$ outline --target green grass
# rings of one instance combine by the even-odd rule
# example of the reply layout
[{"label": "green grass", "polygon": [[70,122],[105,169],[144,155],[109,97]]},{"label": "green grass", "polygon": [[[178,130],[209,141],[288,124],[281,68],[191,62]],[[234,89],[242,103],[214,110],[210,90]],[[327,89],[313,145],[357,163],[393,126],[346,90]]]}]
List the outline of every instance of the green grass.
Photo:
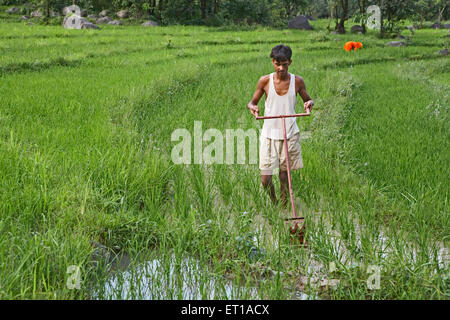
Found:
[{"label": "green grass", "polygon": [[[10,19],[0,23],[0,205],[0,297],[4,299],[88,299],[109,279],[107,263],[93,264],[91,240],[132,256],[131,270],[138,277],[140,262],[159,258],[167,281],[176,283],[172,291],[160,294],[163,279],[155,279],[153,298],[181,299],[183,284],[183,260],[202,267],[211,277],[199,276],[193,283],[201,288],[202,297],[208,297],[208,282],[214,277],[217,290],[214,299],[251,298],[256,287],[257,298],[288,299],[298,290],[321,298],[344,299],[448,299],[449,176],[448,157],[449,61],[435,52],[449,45],[445,30],[419,29],[404,48],[390,48],[372,32],[365,36],[325,34],[326,21],[313,21],[314,32],[259,28],[249,31],[224,31],[219,28],[173,26],[153,28],[104,26],[101,30],[65,30],[58,26],[28,25]],[[193,132],[194,121],[202,121],[203,130],[214,127],[224,133],[226,129],[258,129],[263,125],[252,118],[246,108],[259,77],[273,71],[268,56],[271,48],[280,42],[291,45],[294,53],[291,72],[302,76],[316,104],[311,119],[298,119],[299,129],[313,132],[310,139],[302,141],[304,169],[293,173],[294,193],[307,218],[309,249],[301,249],[292,242],[281,218],[286,213],[270,204],[260,185],[258,165],[174,165],[171,160],[171,132],[180,127]],[[82,290],[69,290],[66,285],[69,265],[81,266]],[[380,289],[371,291],[366,284],[370,264],[381,268]],[[346,53],[342,47],[348,40],[361,41],[365,47],[358,52]],[[266,249],[266,255],[253,258],[248,254],[252,247]],[[143,298],[137,281],[128,298]],[[318,285],[325,280],[340,279],[338,286]],[[236,290],[230,298],[225,292],[230,280]],[[173,258],[175,271],[169,272]]]}]

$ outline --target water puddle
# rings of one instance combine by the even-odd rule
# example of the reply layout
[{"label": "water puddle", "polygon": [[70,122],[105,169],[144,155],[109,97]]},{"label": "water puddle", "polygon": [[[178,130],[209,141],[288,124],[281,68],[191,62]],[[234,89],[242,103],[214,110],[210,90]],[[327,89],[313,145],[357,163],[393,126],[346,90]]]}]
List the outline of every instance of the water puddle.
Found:
[{"label": "water puddle", "polygon": [[232,281],[211,274],[206,267],[201,266],[199,262],[192,258],[184,258],[180,261],[176,261],[175,256],[165,259],[154,259],[146,262],[134,268],[128,268],[125,270],[117,270],[106,282],[103,288],[93,295],[95,299],[110,299],[114,300],[139,299],[149,300],[178,299],[194,300],[205,299],[258,299],[258,294],[256,288],[252,287],[243,287],[234,285]]},{"label": "water puddle", "polygon": [[[121,300],[162,300],[166,299],[173,300],[209,300],[213,299],[234,300],[261,299],[256,287],[236,285],[231,279],[217,276],[211,273],[195,259],[188,257],[176,262],[174,254],[167,259],[153,259],[141,264],[134,268],[131,267],[129,255],[124,255],[121,260],[114,263],[111,272],[111,277],[104,283],[103,287],[92,294],[92,299]],[[288,299],[299,300],[315,300],[319,297],[307,295],[303,291],[296,290],[288,294]]]}]

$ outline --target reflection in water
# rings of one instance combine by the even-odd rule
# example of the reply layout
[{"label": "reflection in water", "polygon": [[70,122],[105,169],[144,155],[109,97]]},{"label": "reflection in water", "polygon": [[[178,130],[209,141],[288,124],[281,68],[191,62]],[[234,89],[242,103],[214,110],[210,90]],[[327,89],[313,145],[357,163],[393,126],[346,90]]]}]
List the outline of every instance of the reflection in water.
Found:
[{"label": "reflection in water", "polygon": [[232,281],[217,277],[209,273],[206,267],[200,266],[198,262],[191,258],[184,258],[180,261],[176,261],[175,257],[171,255],[170,259],[154,259],[143,264],[134,269],[126,270],[122,272],[117,272],[106,282],[102,292],[98,292],[94,296],[100,299],[146,299],[150,300],[159,299],[185,299],[189,300],[208,299],[255,299],[259,297],[255,288],[249,288],[232,285]]},{"label": "reflection in water", "polygon": [[[94,293],[94,299],[118,299],[122,300],[133,299],[158,300],[169,299],[183,299],[188,300],[211,299],[261,299],[255,287],[245,287],[233,284],[231,280],[216,276],[208,271],[206,266],[202,266],[198,261],[192,258],[187,258],[177,261],[173,255],[166,259],[155,259],[142,264],[135,269],[129,268],[129,257],[125,255],[115,266],[116,271],[106,282],[102,289],[98,292]],[[296,291],[290,295],[290,299],[308,300],[318,298],[309,296],[302,292]]]}]

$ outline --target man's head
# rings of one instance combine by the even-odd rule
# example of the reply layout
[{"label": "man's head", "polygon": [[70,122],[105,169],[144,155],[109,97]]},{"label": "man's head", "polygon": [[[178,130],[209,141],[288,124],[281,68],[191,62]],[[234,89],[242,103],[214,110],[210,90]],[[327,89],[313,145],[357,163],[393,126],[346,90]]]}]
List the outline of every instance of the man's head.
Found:
[{"label": "man's head", "polygon": [[277,73],[279,77],[283,77],[287,75],[289,65],[290,65],[292,61],[291,62],[292,51],[290,47],[289,46],[281,45],[276,45],[272,50],[270,56],[272,58],[272,62]]}]

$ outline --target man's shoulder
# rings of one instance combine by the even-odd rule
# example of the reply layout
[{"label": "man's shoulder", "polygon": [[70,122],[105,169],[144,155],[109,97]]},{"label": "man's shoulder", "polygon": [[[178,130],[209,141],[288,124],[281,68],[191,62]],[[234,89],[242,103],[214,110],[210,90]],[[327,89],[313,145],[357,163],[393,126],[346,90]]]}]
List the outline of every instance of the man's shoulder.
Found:
[{"label": "man's shoulder", "polygon": [[270,74],[268,75],[264,75],[259,78],[258,83],[258,87],[265,87],[269,82],[270,78]]},{"label": "man's shoulder", "polygon": [[268,75],[264,75],[259,78],[259,81],[264,82],[268,82],[270,78],[270,74],[266,74]]},{"label": "man's shoulder", "polygon": [[303,78],[301,76],[297,75],[295,75],[295,79],[296,83],[300,83],[304,82]]}]

